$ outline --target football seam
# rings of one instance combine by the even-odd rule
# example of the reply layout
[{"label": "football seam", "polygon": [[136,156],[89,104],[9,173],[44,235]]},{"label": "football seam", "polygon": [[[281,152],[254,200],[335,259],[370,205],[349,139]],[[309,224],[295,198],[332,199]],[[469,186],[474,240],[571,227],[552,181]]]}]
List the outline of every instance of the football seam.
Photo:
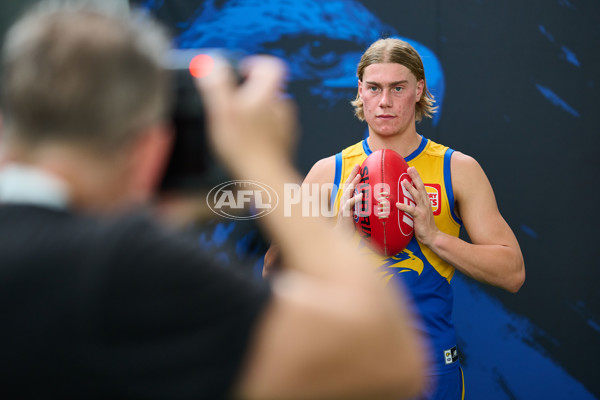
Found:
[{"label": "football seam", "polygon": [[[388,256],[387,239],[386,219],[382,220],[378,215],[378,219],[382,222],[383,226],[383,240],[384,252],[385,256]],[[385,171],[384,169],[386,153],[387,153],[385,148],[382,153],[381,164],[381,176],[383,181],[385,181]]]}]

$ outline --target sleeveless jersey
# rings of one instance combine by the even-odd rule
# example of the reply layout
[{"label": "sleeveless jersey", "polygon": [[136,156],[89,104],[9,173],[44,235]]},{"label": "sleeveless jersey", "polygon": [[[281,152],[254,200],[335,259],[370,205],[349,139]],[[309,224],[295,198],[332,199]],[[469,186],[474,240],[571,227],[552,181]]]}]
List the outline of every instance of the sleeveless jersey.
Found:
[{"label": "sleeveless jersey", "polygon": [[[429,341],[432,350],[431,373],[437,375],[452,372],[459,368],[456,338],[452,318],[453,294],[450,282],[454,273],[454,267],[444,261],[428,248],[420,243],[413,237],[406,249],[391,257],[386,257],[372,251],[363,244],[362,249],[376,260],[378,271],[388,284],[394,282],[401,285],[411,296],[419,314],[418,329],[424,332]],[[422,137],[419,148],[405,158],[409,166],[414,166],[420,174],[430,198],[435,221],[439,229],[446,233],[458,237],[462,223],[454,211],[454,199],[451,180],[450,161],[453,150]],[[334,209],[338,211],[343,185],[355,164],[361,164],[371,152],[366,139],[336,154],[335,179],[334,183],[338,189],[333,192],[330,200]]]}]

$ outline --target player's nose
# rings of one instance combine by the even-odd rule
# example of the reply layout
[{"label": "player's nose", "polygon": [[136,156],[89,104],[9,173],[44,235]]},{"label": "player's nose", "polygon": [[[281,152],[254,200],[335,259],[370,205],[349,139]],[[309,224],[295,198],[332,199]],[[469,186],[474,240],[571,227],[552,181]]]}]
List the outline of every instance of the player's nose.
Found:
[{"label": "player's nose", "polygon": [[380,98],[379,106],[383,108],[391,107],[392,98],[390,93],[384,90]]}]

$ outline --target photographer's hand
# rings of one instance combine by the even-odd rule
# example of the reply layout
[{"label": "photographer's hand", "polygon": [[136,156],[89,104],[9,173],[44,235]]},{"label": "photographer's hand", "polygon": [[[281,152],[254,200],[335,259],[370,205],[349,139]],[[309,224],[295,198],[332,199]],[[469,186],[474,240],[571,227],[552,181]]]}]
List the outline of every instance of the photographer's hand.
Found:
[{"label": "photographer's hand", "polygon": [[222,59],[216,58],[214,69],[209,77],[196,80],[201,91],[208,117],[208,134],[214,150],[238,178],[248,177],[250,170],[267,162],[272,165],[287,165],[291,154],[297,128],[295,107],[290,100],[285,99],[282,89],[286,72],[284,64],[277,58],[265,56],[256,56],[242,60],[240,73],[245,77],[244,81],[239,87],[228,63]]}]

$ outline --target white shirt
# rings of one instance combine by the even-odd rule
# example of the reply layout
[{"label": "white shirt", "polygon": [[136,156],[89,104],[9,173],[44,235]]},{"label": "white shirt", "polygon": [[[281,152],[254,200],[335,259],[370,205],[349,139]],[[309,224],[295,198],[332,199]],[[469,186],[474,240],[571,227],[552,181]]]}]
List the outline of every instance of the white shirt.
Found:
[{"label": "white shirt", "polygon": [[49,173],[37,168],[21,164],[13,163],[4,166],[0,171],[0,204],[20,204],[37,205],[55,208],[66,209],[69,203],[69,196],[67,185],[59,178]]}]

